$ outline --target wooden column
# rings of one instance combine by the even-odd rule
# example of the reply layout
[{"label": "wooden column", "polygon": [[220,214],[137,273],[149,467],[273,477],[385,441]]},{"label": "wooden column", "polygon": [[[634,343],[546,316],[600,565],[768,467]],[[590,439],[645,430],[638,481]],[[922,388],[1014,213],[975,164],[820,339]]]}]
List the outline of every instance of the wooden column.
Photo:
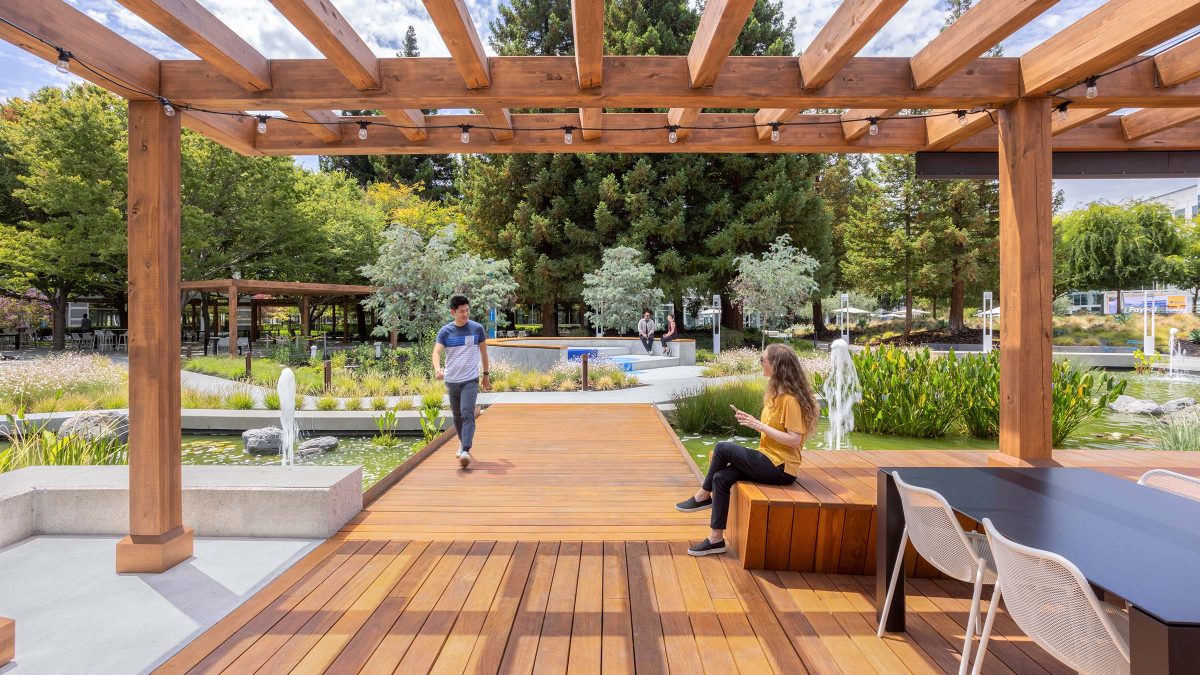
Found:
[{"label": "wooden column", "polygon": [[238,353],[238,293],[236,285],[231,285],[228,292],[229,304],[228,318],[229,338],[229,354],[236,357]]},{"label": "wooden column", "polygon": [[256,301],[251,296],[250,317],[249,339],[251,343],[258,339],[259,329],[259,310],[260,308]]},{"label": "wooden column", "polygon": [[1052,250],[1051,110],[1049,98],[1018,99],[999,110],[1000,294],[1000,404],[999,451],[990,458],[992,463],[1014,465],[1046,464],[1052,462],[1051,422]]},{"label": "wooden column", "polygon": [[309,301],[308,296],[301,296],[300,305],[300,316],[302,335],[306,337],[310,336],[310,324]]},{"label": "wooden column", "polygon": [[128,289],[130,322],[129,333],[129,462],[130,534],[117,543],[116,571],[120,573],[161,573],[193,555],[193,531],[182,523],[180,384],[180,336],[176,325],[180,272],[180,116],[165,117],[159,101],[128,101]]}]

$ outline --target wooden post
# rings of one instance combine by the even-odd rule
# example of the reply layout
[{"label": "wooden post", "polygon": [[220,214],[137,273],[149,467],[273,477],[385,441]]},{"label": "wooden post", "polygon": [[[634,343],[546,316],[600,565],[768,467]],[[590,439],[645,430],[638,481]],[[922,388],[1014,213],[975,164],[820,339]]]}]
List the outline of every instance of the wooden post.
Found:
[{"label": "wooden post", "polygon": [[180,115],[165,117],[159,101],[128,101],[128,287],[130,320],[129,335],[129,465],[130,533],[116,545],[116,572],[121,573],[160,573],[192,556],[194,531],[182,524],[182,507],[179,331],[176,327],[180,272]]},{"label": "wooden post", "polygon": [[999,111],[1000,301],[1003,340],[1000,347],[1000,394],[999,451],[989,458],[990,463],[1009,465],[1051,464],[1052,458],[1051,348],[1052,344],[1052,239],[1051,112],[1049,98],[1015,100]]},{"label": "wooden post", "polygon": [[228,292],[229,302],[228,327],[229,329],[229,355],[234,357],[238,355],[238,294],[236,285],[231,285]]},{"label": "wooden post", "polygon": [[349,341],[349,303],[343,303],[343,327],[342,336],[344,340]]},{"label": "wooden post", "polygon": [[324,387],[324,391],[327,395],[331,392],[332,386],[332,372],[331,361],[326,354],[324,356],[323,365]]},{"label": "wooden post", "polygon": [[588,356],[590,356],[586,352],[581,355],[581,389],[585,391],[589,390],[589,382],[588,365],[589,361]]},{"label": "wooden post", "polygon": [[259,311],[260,307],[251,295],[249,341],[251,344],[258,339],[259,333]]},{"label": "wooden post", "polygon": [[308,296],[302,296],[300,301],[301,327],[303,336],[307,338],[310,334],[310,325],[309,302]]}]

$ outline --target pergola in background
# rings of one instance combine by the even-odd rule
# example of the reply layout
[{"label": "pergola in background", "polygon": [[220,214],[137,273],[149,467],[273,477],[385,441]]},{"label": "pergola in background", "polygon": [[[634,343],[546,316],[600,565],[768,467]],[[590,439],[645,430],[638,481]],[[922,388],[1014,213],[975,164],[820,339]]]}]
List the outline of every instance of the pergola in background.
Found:
[{"label": "pergola in background", "polygon": [[[178,295],[181,124],[245,155],[563,152],[721,152],[962,153],[996,153],[1000,191],[1000,305],[1006,321],[1001,353],[999,464],[1051,462],[1052,155],[1055,151],[1118,153],[1141,159],[1141,151],[1183,153],[1200,149],[1200,38],[1182,40],[1152,57],[1138,55],[1200,25],[1200,0],[1112,0],[1016,59],[980,56],[1054,4],[1056,0],[983,0],[910,58],[857,57],[857,53],[903,4],[903,0],[845,0],[800,57],[729,57],[754,0],[708,0],[688,56],[604,56],[602,0],[573,0],[574,57],[487,57],[463,0],[424,0],[451,56],[447,58],[377,58],[328,0],[270,0],[323,55],[323,59],[267,59],[194,0],[119,0],[125,6],[201,59],[160,60],[60,0],[0,0],[0,37],[54,62],[68,50],[70,71],[129,99],[130,533],[117,547],[117,571],[160,572],[192,555],[192,534],[181,518]],[[480,114],[425,116],[421,109],[477,109]],[[247,110],[282,110],[287,119],[256,120]],[[341,109],[381,110],[382,117],[340,117]],[[579,109],[578,113],[511,114],[510,109]],[[605,113],[607,109],[669,109],[668,113]],[[990,158],[975,155],[973,170],[986,176]],[[841,114],[803,114],[810,109],[845,109]],[[748,112],[708,114],[704,108],[742,109]],[[942,173],[967,175],[954,161]],[[1120,117],[1109,114],[1122,108],[1145,108]],[[933,110],[929,115],[898,115],[912,109]]]},{"label": "pergola in background", "polygon": [[[249,280],[245,279],[217,279],[219,280],[185,281],[179,283],[180,292],[193,291],[223,293],[227,295],[230,309],[228,314],[229,352],[231,356],[237,356],[237,340],[238,326],[237,305],[239,296],[245,294],[262,294],[299,297],[298,307],[300,312],[302,331],[303,335],[309,335],[309,298],[315,297],[364,296],[370,295],[376,291],[374,286],[359,285]],[[258,323],[252,306],[251,327]]]}]

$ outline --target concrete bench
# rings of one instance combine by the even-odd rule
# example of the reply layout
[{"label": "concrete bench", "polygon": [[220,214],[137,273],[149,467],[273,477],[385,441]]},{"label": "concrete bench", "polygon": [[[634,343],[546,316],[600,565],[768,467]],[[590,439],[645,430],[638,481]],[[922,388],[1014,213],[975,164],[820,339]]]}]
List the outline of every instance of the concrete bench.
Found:
[{"label": "concrete bench", "polygon": [[[362,510],[362,478],[359,466],[183,466],[183,522],[204,537],[327,538]],[[84,466],[52,467],[38,466],[0,474],[0,547],[37,535],[127,535],[129,527],[128,466]]]}]

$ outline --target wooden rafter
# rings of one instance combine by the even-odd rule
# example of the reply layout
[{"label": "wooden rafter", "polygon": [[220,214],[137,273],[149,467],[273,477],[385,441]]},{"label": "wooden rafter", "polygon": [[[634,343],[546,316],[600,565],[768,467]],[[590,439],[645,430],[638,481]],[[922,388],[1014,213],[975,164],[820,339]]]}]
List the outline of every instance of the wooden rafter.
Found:
[{"label": "wooden rafter", "polygon": [[911,59],[911,64],[914,88],[921,89],[935,86],[970,63],[1058,2],[1058,0],[981,0],[934,38]]},{"label": "wooden rafter", "polygon": [[1093,108],[1200,107],[1200,79],[1189,80],[1170,87],[1161,86],[1157,78],[1155,66],[1152,60],[1135,59],[1115,67],[1114,71],[1104,77],[1098,87],[1098,95],[1091,99],[1086,98],[1086,86],[1082,83],[1061,92],[1060,97],[1070,100],[1072,109]]},{"label": "wooden rafter", "polygon": [[1111,0],[1021,56],[1023,95],[1042,94],[1073,85],[1091,76],[1097,75],[1200,23],[1200,0],[1157,0],[1151,3],[1140,0]]},{"label": "wooden rafter", "polygon": [[371,90],[380,88],[380,81],[377,58],[332,3],[324,0],[270,0],[280,13],[306,37],[357,90]]},{"label": "wooden rafter", "polygon": [[[578,87],[584,90],[601,86],[603,74],[604,30],[604,0],[572,0],[573,35]],[[602,133],[599,129],[602,123],[602,108],[582,108],[579,113],[582,138],[586,140],[594,140],[601,137]]]},{"label": "wooden rafter", "polygon": [[901,109],[852,109],[844,111],[841,115],[843,134],[847,140],[854,140],[869,132],[871,118],[884,118],[891,117],[899,113]]},{"label": "wooden rafter", "polygon": [[[424,0],[424,4],[443,40],[460,75],[468,90],[486,90],[492,86],[492,78],[489,60],[464,0]],[[490,132],[496,140],[510,140],[513,136],[508,107],[497,102],[489,104],[475,104],[464,106],[478,108],[487,119],[486,126],[490,127]]]},{"label": "wooden rafter", "polygon": [[[1090,152],[1112,152],[1166,150],[1171,151],[1200,150],[1200,123],[1192,122],[1145,137],[1133,140],[1125,139],[1120,116],[1109,115],[1054,136],[1053,143],[1055,151]],[[971,151],[994,150],[996,146],[996,129],[985,130],[951,148],[950,151]]]},{"label": "wooden rafter", "polygon": [[853,58],[904,4],[905,0],[844,0],[799,59],[800,71],[804,89],[811,90],[823,87]]},{"label": "wooden rafter", "polygon": [[[994,113],[986,111],[968,112],[964,115],[960,116],[956,114],[942,114],[925,118],[927,137],[927,146],[923,149],[927,151],[938,151],[945,150],[958,143],[983,130],[995,125]],[[940,110],[934,110],[933,113],[951,113],[954,111]]]},{"label": "wooden rafter", "polygon": [[599,139],[602,135],[603,117],[603,108],[584,108],[580,110],[580,122],[582,138],[587,141]]},{"label": "wooden rafter", "polygon": [[1117,111],[1117,109],[1095,109],[1085,108],[1083,109],[1069,109],[1066,121],[1061,120],[1060,114],[1056,111],[1052,115],[1052,135],[1057,135],[1088,123],[1094,120],[1102,118]]},{"label": "wooden rafter", "polygon": [[331,111],[325,110],[284,110],[284,114],[289,118],[298,119],[308,122],[314,122],[314,124],[305,124],[304,128],[318,138],[327,142],[340,141],[343,134],[343,128],[340,122],[341,116]]},{"label": "wooden rafter", "polygon": [[[687,58],[690,87],[695,88],[705,88],[713,86],[741,31],[754,5],[754,0],[710,0],[706,4]],[[682,127],[676,131],[679,138],[684,139],[690,135],[690,128],[702,112],[702,107],[672,108],[669,112],[670,124]]]},{"label": "wooden rafter", "polygon": [[493,138],[498,141],[505,141],[510,140],[514,137],[512,117],[508,109],[500,107],[487,107],[481,109],[481,113],[484,119],[484,125],[488,127]]},{"label": "wooden rafter", "polygon": [[253,156],[262,154],[255,147],[257,133],[255,121],[251,118],[217,114],[198,111],[185,110],[181,112],[183,116],[182,123],[183,127],[201,134],[241,154]]},{"label": "wooden rafter", "polygon": [[1154,62],[1159,81],[1162,86],[1173,86],[1200,77],[1200,37],[1196,37],[1157,54],[1154,58]]},{"label": "wooden rafter", "polygon": [[427,134],[425,130],[426,118],[422,111],[418,109],[384,109],[380,111],[387,117],[389,122],[400,126],[399,131],[412,141],[421,141],[427,139]]},{"label": "wooden rafter", "polygon": [[803,110],[796,108],[765,108],[757,111],[754,116],[754,122],[756,125],[756,132],[759,140],[766,140],[770,137],[772,129],[771,124],[789,121]]},{"label": "wooden rafter", "polygon": [[210,63],[221,73],[249,91],[259,91],[271,89],[270,61],[195,0],[118,0],[129,10],[202,59]]},{"label": "wooden rafter", "polygon": [[1125,138],[1129,140],[1135,140],[1156,134],[1188,123],[1200,118],[1200,108],[1174,108],[1172,109],[1145,109],[1121,117],[1121,124]]}]

